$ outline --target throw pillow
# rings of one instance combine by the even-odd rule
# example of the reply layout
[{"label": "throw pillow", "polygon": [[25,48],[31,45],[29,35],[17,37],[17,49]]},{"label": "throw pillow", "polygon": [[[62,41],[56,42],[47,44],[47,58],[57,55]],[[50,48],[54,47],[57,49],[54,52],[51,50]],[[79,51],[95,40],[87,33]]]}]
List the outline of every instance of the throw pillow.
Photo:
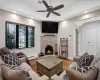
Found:
[{"label": "throw pillow", "polygon": [[5,80],[28,80],[28,76],[27,76],[26,72],[25,72],[21,70],[13,70],[4,65],[1,66],[2,74]]},{"label": "throw pillow", "polygon": [[98,69],[94,67],[95,68],[93,68],[90,70],[84,73],[82,73],[78,71],[71,69],[67,69],[68,80],[96,80],[97,72],[98,74]]},{"label": "throw pillow", "polygon": [[88,57],[88,53],[87,52],[85,53],[80,57],[78,61],[78,65],[81,67],[87,65],[84,63],[84,59],[86,58],[87,55]]},{"label": "throw pillow", "polygon": [[3,61],[4,61],[6,65],[12,68],[20,65],[21,63],[21,62],[15,53],[11,53],[11,54],[2,55],[1,57]]},{"label": "throw pillow", "polygon": [[87,66],[91,66],[90,65],[94,57],[93,55],[89,55],[87,52],[85,53],[79,58],[78,63],[79,67]]},{"label": "throw pillow", "polygon": [[4,54],[10,54],[11,53],[7,47],[4,47],[0,49]]},{"label": "throw pillow", "polygon": [[86,72],[92,69],[94,67],[89,66],[85,66],[81,68],[77,66],[75,66],[70,69],[73,69],[79,71],[82,73]]},{"label": "throw pillow", "polygon": [[86,66],[90,66],[91,62],[93,61],[94,57],[93,55],[88,55],[86,61],[87,61]]}]

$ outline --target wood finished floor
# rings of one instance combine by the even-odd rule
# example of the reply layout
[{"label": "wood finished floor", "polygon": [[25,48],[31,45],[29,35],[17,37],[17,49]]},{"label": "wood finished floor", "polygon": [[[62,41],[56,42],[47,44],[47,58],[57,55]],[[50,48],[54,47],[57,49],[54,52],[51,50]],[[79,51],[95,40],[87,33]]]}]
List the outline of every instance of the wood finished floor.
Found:
[{"label": "wood finished floor", "polygon": [[[36,60],[31,60],[30,63],[32,68],[35,73],[37,73],[38,76],[42,76],[37,72],[37,67]],[[72,60],[66,60],[62,59],[63,61],[63,71],[67,69],[72,62]]]}]

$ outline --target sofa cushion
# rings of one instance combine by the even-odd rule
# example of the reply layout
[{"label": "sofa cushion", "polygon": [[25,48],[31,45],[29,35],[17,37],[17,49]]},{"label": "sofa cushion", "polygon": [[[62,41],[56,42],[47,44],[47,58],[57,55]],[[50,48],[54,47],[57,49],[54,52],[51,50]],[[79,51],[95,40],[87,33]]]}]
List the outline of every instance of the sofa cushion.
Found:
[{"label": "sofa cushion", "polygon": [[11,53],[7,47],[2,47],[0,50],[5,54],[10,54]]},{"label": "sofa cushion", "polygon": [[98,61],[94,66],[99,69],[99,71],[97,76],[97,80],[100,80],[100,61]]},{"label": "sofa cushion", "polygon": [[0,67],[0,80],[4,80],[2,75],[1,66]]},{"label": "sofa cushion", "polygon": [[0,50],[0,56],[5,54]]},{"label": "sofa cushion", "polygon": [[1,68],[3,76],[5,80],[28,80],[28,76],[27,76],[26,72],[25,72],[21,70],[13,70],[4,65],[2,65]]},{"label": "sofa cushion", "polygon": [[25,62],[23,63],[18,67],[22,67],[21,68],[26,70],[27,71],[32,70],[32,68]]},{"label": "sofa cushion", "polygon": [[81,67],[86,66],[90,66],[91,63],[94,57],[93,55],[89,55],[87,52],[83,54],[78,61],[78,65]]},{"label": "sofa cushion", "polygon": [[23,58],[19,58],[21,62],[22,63],[26,62],[26,57],[21,57]]},{"label": "sofa cushion", "polygon": [[100,59],[100,52],[98,52],[94,57],[93,61],[91,62],[90,66],[94,66]]},{"label": "sofa cushion", "polygon": [[73,57],[73,61],[75,62],[79,62],[77,61],[79,60],[81,56],[77,56]]},{"label": "sofa cushion", "polygon": [[6,64],[10,67],[12,68],[16,66],[18,66],[22,63],[21,62],[15,53],[11,53],[11,54],[2,55],[1,57],[2,59],[5,63]]},{"label": "sofa cushion", "polygon": [[93,68],[90,70],[84,73],[82,73],[78,71],[71,69],[67,69],[67,73],[68,77],[69,80],[96,80],[97,72],[98,74],[98,69],[94,67],[95,68]]},{"label": "sofa cushion", "polygon": [[30,76],[32,79],[33,80],[40,80],[38,79],[43,80],[49,80],[47,79],[43,78],[45,79],[40,79],[38,75],[32,70],[29,70],[28,72]]},{"label": "sofa cushion", "polygon": [[81,72],[82,73],[86,72],[92,69],[94,67],[89,66],[85,66],[81,68],[76,66],[74,67],[70,68]]},{"label": "sofa cushion", "polygon": [[77,62],[73,62],[68,68],[70,68],[70,69],[75,66],[79,67],[78,63]]}]

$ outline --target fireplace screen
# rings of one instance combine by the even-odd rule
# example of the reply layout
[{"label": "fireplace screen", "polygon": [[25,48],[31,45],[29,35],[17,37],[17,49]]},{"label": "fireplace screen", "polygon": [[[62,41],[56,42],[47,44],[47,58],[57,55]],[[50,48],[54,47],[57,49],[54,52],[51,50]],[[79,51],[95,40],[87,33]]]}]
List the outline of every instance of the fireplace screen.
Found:
[{"label": "fireplace screen", "polygon": [[47,45],[45,49],[45,54],[48,55],[53,55],[53,47],[51,45]]}]

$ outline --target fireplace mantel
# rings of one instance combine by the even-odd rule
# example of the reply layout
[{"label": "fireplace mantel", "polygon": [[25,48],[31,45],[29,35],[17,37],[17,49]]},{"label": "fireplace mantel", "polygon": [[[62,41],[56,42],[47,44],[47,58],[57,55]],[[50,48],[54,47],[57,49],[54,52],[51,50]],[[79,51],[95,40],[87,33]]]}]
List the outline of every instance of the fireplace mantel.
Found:
[{"label": "fireplace mantel", "polygon": [[47,36],[41,36],[41,52],[44,53],[45,53],[45,49],[47,45],[51,45],[53,48],[53,53],[54,55],[56,51],[57,53],[57,45],[56,47],[57,43],[57,36],[49,36],[45,35]]}]

